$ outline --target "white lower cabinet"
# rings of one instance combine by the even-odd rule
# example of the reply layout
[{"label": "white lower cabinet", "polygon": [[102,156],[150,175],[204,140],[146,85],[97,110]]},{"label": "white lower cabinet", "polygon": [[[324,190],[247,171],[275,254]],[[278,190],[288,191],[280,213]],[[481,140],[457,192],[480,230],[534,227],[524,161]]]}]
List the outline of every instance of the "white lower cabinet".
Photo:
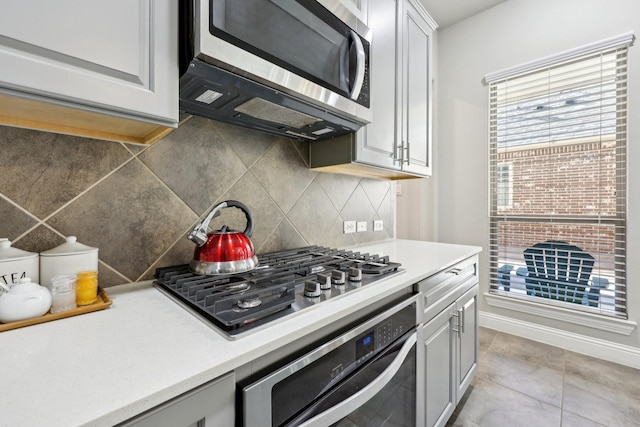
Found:
[{"label": "white lower cabinet", "polygon": [[425,425],[430,427],[445,424],[453,412],[456,406],[456,389],[454,385],[455,369],[455,334],[454,329],[455,319],[452,313],[455,309],[455,304],[451,304],[447,309],[423,326],[425,365]]},{"label": "white lower cabinet", "polygon": [[457,356],[456,379],[455,383],[457,388],[457,403],[460,401],[470,384],[477,369],[478,363],[478,290],[477,285],[457,301],[456,308],[458,321],[457,336]]},{"label": "white lower cabinet", "polygon": [[235,376],[233,372],[199,387],[117,426],[120,427],[228,427],[232,427],[235,423]]},{"label": "white lower cabinet", "polygon": [[[476,257],[433,276],[434,280],[427,279],[421,283],[425,297],[425,319],[420,331],[421,336],[424,372],[424,423],[425,427],[445,426],[474,377],[478,362],[478,286],[476,266]],[[440,299],[428,298],[440,294]]]}]

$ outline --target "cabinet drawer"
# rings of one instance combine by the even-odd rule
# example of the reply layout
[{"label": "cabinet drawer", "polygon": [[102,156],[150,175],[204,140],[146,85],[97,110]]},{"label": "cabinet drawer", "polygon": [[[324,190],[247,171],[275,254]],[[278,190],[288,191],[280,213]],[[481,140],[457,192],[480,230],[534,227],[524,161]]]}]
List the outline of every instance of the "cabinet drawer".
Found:
[{"label": "cabinet drawer", "polygon": [[478,282],[477,260],[477,256],[474,256],[449,267],[436,274],[421,281],[416,284],[416,291],[421,293],[423,297],[423,304],[425,311],[425,321],[432,317],[430,313],[434,315],[441,311],[444,307],[452,302],[467,290]]}]

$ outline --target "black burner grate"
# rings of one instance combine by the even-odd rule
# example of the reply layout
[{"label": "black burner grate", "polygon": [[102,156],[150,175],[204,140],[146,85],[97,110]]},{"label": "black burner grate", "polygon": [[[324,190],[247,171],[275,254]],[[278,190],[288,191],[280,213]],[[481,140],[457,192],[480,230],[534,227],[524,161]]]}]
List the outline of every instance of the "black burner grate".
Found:
[{"label": "black burner grate", "polygon": [[[233,274],[209,276],[193,274],[186,265],[158,268],[155,273],[155,284],[180,301],[229,333],[234,334],[251,326],[264,323],[308,306],[343,294],[348,291],[398,272],[401,264],[388,261],[388,257],[334,249],[318,246],[300,248],[258,255],[259,263],[255,269],[248,272]],[[319,298],[304,297],[304,284],[318,279],[320,273],[329,275],[336,270],[347,273],[355,269],[361,270],[362,281],[341,285],[332,290],[325,290]]]}]

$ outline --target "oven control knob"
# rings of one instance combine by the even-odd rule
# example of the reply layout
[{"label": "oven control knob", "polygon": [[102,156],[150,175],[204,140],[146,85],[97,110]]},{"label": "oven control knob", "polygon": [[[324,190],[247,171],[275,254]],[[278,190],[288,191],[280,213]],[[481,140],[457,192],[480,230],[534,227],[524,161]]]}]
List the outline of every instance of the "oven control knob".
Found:
[{"label": "oven control knob", "polygon": [[348,272],[350,282],[361,282],[362,280],[362,272],[360,269],[356,268],[349,268],[349,274]]},{"label": "oven control knob", "polygon": [[320,284],[320,289],[324,290],[328,290],[331,289],[331,277],[327,274],[317,274],[317,279]]},{"label": "oven control knob", "polygon": [[304,295],[307,297],[315,298],[320,296],[322,293],[321,287],[320,283],[314,280],[307,280],[305,282]]},{"label": "oven control knob", "polygon": [[333,284],[337,285],[341,285],[345,284],[346,276],[345,271],[335,270],[332,273],[331,279]]}]

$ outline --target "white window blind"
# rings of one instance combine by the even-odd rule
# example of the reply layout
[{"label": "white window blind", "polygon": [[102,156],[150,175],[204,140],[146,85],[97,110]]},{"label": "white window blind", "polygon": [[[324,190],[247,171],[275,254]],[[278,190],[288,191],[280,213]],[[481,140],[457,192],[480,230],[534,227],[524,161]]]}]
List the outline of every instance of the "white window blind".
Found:
[{"label": "white window blind", "polygon": [[628,33],[620,37],[541,60],[538,65],[532,63],[485,77],[490,89],[490,293],[626,319],[626,197],[627,51],[634,37]]}]

